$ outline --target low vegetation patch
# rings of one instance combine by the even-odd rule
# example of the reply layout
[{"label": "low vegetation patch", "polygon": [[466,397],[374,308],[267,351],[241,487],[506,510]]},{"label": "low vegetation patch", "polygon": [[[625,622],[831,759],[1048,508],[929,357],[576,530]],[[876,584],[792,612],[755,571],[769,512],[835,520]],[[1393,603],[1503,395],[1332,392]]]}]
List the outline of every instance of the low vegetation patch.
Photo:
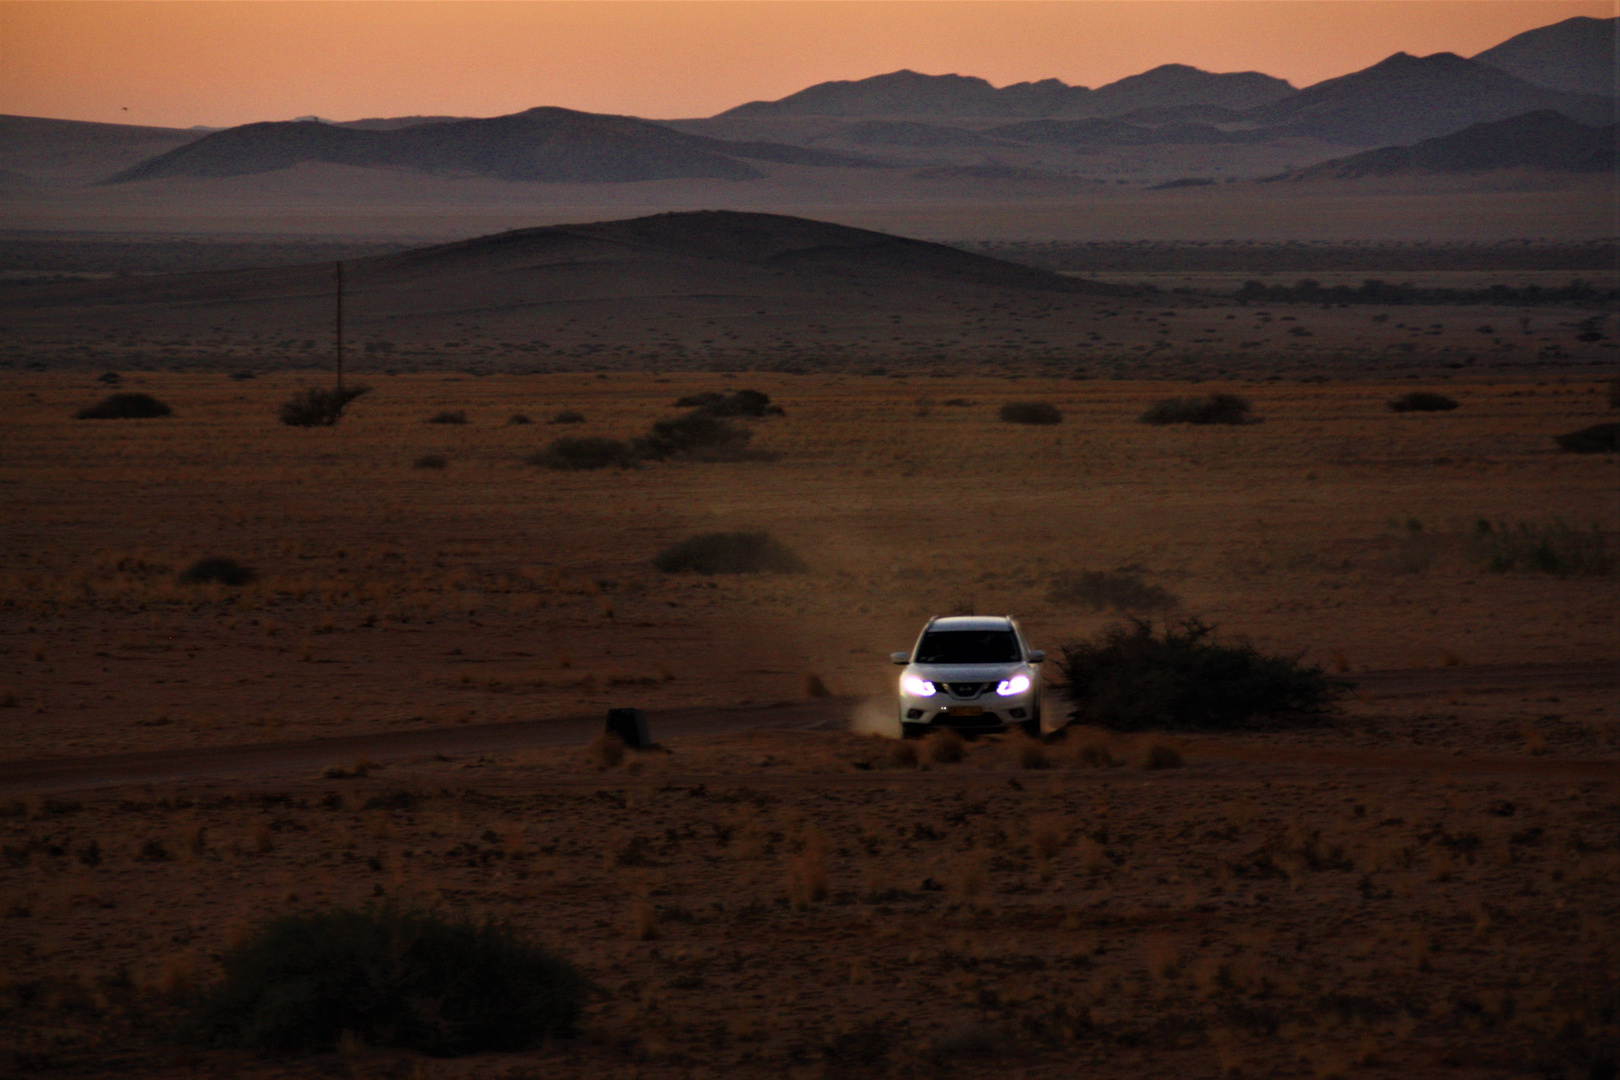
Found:
[{"label": "low vegetation patch", "polygon": [[413,461],[413,468],[422,469],[443,470],[448,463],[446,456],[435,454],[424,454]]},{"label": "low vegetation patch", "polygon": [[1607,548],[1603,535],[1595,526],[1587,530],[1578,530],[1557,519],[1541,524],[1522,522],[1511,526],[1503,522],[1494,523],[1482,519],[1475,524],[1474,541],[1485,568],[1494,573],[1542,573],[1563,576],[1605,576],[1615,571],[1615,558]]},{"label": "low vegetation patch", "polygon": [[708,392],[680,397],[675,403],[676,408],[694,409],[716,417],[746,416],[750,417],[779,416],[786,415],[781,406],[772,404],[768,395],[757,390],[743,389],[728,395],[720,392]]},{"label": "low vegetation patch", "polygon": [[1140,422],[1153,425],[1184,424],[1215,424],[1238,425],[1256,422],[1250,415],[1251,404],[1239,395],[1219,393],[1205,397],[1169,398],[1158,401],[1140,416]]},{"label": "low vegetation patch", "polygon": [[574,424],[584,422],[586,418],[582,413],[572,410],[560,410],[547,422],[553,425]]},{"label": "low vegetation patch", "polygon": [[678,417],[655,422],[647,435],[636,439],[631,445],[639,457],[654,460],[673,458],[707,461],[735,461],[768,456],[748,448],[753,432],[705,410],[697,409]]},{"label": "low vegetation patch", "polygon": [[462,425],[468,422],[465,411],[459,410],[441,410],[428,418],[428,423]]},{"label": "low vegetation patch", "polygon": [[272,920],[223,957],[224,978],[195,1005],[190,1032],[200,1041],[267,1051],[318,1051],[335,1049],[345,1037],[373,1046],[401,1047],[441,1056],[522,1049],[572,1032],[587,994],[586,980],[570,963],[530,943],[505,924],[449,919],[434,914],[383,907],[287,915]]},{"label": "low vegetation patch", "polygon": [[79,410],[76,414],[77,419],[129,419],[165,417],[173,414],[170,406],[145,392],[115,393],[96,404]]},{"label": "low vegetation patch", "polygon": [[1620,449],[1620,422],[1606,422],[1554,437],[1557,444],[1562,451],[1577,453],[1613,453]]},{"label": "low vegetation patch", "polygon": [[561,470],[594,470],[611,466],[630,467],[636,463],[636,456],[631,447],[622,441],[604,437],[569,437],[555,440],[543,450],[531,455],[526,459],[528,463]]},{"label": "low vegetation patch", "polygon": [[999,411],[999,417],[1002,422],[1032,425],[1059,425],[1063,420],[1062,412],[1049,402],[1027,401],[1025,402],[1009,402],[1002,405]]},{"label": "low vegetation patch", "polygon": [[1266,723],[1318,721],[1349,686],[1315,666],[1302,665],[1298,658],[1263,654],[1248,643],[1226,644],[1216,640],[1215,629],[1193,617],[1155,629],[1149,621],[1133,620],[1130,625],[1110,627],[1089,641],[1064,645],[1060,664],[1073,722],[1117,730],[1176,729],[1225,730]]},{"label": "low vegetation patch", "polygon": [[1393,412],[1437,412],[1454,410],[1460,406],[1457,401],[1445,395],[1422,391],[1412,391],[1389,402],[1388,407]]},{"label": "low vegetation patch", "polygon": [[331,426],[338,422],[348,404],[369,391],[367,387],[361,386],[341,389],[313,387],[300,392],[281,405],[278,417],[283,424],[302,427]]},{"label": "low vegetation patch", "polygon": [[507,423],[510,425],[527,425],[532,423],[531,419],[527,414],[520,412],[514,412],[508,419]]},{"label": "low vegetation patch", "polygon": [[249,584],[258,578],[254,569],[228,557],[207,557],[197,561],[179,574],[178,579],[182,584],[220,584],[231,587],[239,587]]},{"label": "low vegetation patch", "polygon": [[1049,586],[1047,597],[1053,603],[1082,605],[1097,610],[1113,609],[1122,612],[1148,612],[1170,610],[1179,605],[1179,598],[1164,588],[1146,583],[1136,572],[1122,571],[1080,571],[1054,576]]},{"label": "low vegetation patch", "polygon": [[807,569],[806,564],[793,552],[765,532],[723,532],[698,535],[682,541],[660,552],[653,561],[656,568],[666,573],[691,572],[707,574],[772,572],[779,573],[800,572]]}]

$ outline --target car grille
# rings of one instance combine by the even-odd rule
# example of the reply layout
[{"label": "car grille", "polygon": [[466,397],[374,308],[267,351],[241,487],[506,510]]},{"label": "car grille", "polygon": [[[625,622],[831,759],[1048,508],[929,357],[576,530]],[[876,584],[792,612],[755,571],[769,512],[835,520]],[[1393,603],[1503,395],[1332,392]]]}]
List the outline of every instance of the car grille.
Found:
[{"label": "car grille", "polygon": [[970,699],[978,696],[985,690],[991,688],[992,684],[980,682],[952,682],[942,684],[953,697],[960,699]]}]

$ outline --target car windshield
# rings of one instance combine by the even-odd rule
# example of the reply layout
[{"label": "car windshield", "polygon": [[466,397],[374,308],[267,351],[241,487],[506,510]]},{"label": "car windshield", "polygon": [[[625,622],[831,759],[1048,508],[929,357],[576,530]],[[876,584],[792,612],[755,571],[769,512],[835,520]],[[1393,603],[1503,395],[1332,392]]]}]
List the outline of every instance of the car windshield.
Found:
[{"label": "car windshield", "polygon": [[916,652],[915,662],[925,664],[979,664],[1015,662],[1021,659],[1016,635],[1010,630],[964,630],[960,631],[932,631],[924,634]]}]

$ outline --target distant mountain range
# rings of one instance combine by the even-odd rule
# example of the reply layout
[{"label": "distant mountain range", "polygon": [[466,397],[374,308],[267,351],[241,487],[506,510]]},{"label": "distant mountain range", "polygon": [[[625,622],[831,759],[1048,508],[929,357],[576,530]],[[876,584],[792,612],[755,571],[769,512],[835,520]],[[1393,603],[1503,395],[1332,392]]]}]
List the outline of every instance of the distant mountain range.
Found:
[{"label": "distant mountain range", "polygon": [[1287,81],[1256,73],[1217,74],[1173,63],[1096,89],[1068,85],[1055,79],[1015,84],[998,89],[980,78],[951,75],[930,76],[906,70],[855,81],[821,83],[778,100],[749,102],[719,115],[737,117],[829,116],[838,117],[894,116],[972,118],[1055,117],[1073,118],[1115,116],[1143,109],[1162,109],[1191,105],[1243,110],[1274,102],[1295,92]]},{"label": "distant mountain range", "polygon": [[1580,124],[1556,112],[1548,110],[1526,114],[1498,122],[1478,124],[1442,137],[1421,141],[1414,145],[1381,148],[1270,178],[1291,180],[1354,179],[1371,176],[1474,173],[1514,168],[1534,168],[1578,173],[1614,170],[1617,150],[1617,126],[1593,127]]},{"label": "distant mountain range", "polygon": [[1617,60],[1620,56],[1620,41],[1617,37],[1617,20],[1574,17],[1555,24],[1525,32],[1475,56],[1475,60],[1513,75],[1527,82],[1566,92],[1614,97],[1617,93]]},{"label": "distant mountain range", "polygon": [[545,107],[497,118],[427,122],[389,128],[335,125],[317,121],[270,122],[246,125],[214,133],[110,177],[109,184],[171,176],[226,177],[266,172],[306,162],[411,169],[429,173],[472,174],[513,181],[618,182],[694,177],[742,180],[761,176],[747,159],[793,164],[863,166],[866,161],[846,155],[779,144],[730,141],[683,133],[646,120]]},{"label": "distant mountain range", "polygon": [[[677,179],[754,180],[767,174],[764,163],[819,168],[910,167],[916,176],[1059,181],[1085,171],[1085,157],[1111,147],[1168,161],[1284,162],[1319,161],[1338,146],[1399,148],[1387,161],[1429,162],[1419,145],[1486,125],[1537,115],[1518,130],[1551,131],[1549,113],[1594,130],[1615,124],[1616,19],[1576,18],[1521,34],[1470,59],[1446,52],[1420,58],[1400,52],[1368,68],[1301,89],[1259,72],[1213,73],[1173,63],[1092,90],[1050,79],[997,88],[980,78],[901,71],[866,79],[818,84],[778,100],[750,102],[708,119],[660,122],[547,107],[489,119],[419,116],[338,122],[309,118],[202,132],[0,116],[0,170],[10,186],[36,181],[120,183],[176,177],[234,177],[318,163],[530,182],[612,183]],[[1568,134],[1528,141],[1513,161],[1528,166],[1544,151],[1545,167],[1566,170]],[[1493,156],[1441,147],[1433,153],[1484,162]],[[1266,175],[1253,163],[1246,175]]]}]

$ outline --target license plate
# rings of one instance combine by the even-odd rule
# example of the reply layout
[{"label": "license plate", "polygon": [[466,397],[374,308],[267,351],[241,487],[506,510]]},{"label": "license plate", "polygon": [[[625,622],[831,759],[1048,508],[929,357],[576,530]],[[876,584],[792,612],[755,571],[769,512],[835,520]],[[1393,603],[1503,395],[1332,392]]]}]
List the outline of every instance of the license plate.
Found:
[{"label": "license plate", "polygon": [[948,713],[953,716],[974,717],[983,715],[984,711],[983,707],[973,706],[953,706],[948,708]]}]

